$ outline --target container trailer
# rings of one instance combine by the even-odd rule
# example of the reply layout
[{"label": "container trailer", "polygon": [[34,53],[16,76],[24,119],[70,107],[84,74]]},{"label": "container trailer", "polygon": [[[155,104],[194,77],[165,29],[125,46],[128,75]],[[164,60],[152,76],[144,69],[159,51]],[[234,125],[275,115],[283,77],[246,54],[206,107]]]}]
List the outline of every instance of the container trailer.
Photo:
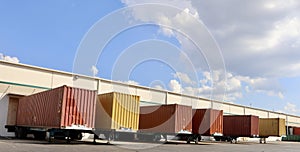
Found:
[{"label": "container trailer", "polygon": [[223,110],[209,109],[193,109],[192,129],[192,133],[199,139],[196,140],[200,140],[201,138],[201,136],[222,136],[223,134]]},{"label": "container trailer", "polygon": [[223,136],[221,137],[215,137],[216,140],[230,141],[232,143],[236,143],[238,137],[250,137],[252,138],[259,137],[259,118],[258,116],[248,115],[225,115],[227,116],[223,116]]},{"label": "container trailer", "polygon": [[134,134],[138,131],[140,104],[140,98],[139,96],[121,93],[114,92],[107,93],[98,95],[98,100],[96,106],[96,117],[95,130],[94,132],[95,136],[94,140],[100,137],[101,133],[108,141],[113,140],[134,140],[136,135]]},{"label": "container trailer", "polygon": [[176,139],[185,140],[189,143],[190,141],[194,140],[192,132],[192,106],[187,106],[175,104],[171,104],[169,105],[164,105],[150,106],[140,107],[139,130],[138,139],[142,141],[146,140],[159,141],[163,137],[167,142],[169,136],[175,136]]},{"label": "container trailer", "polygon": [[272,136],[279,137],[286,136],[286,132],[285,119],[279,118],[260,118],[259,121],[259,131],[260,143],[266,143],[266,138],[270,137],[268,136]]},{"label": "container trailer", "polygon": [[50,140],[57,138],[72,139],[82,139],[82,133],[91,133],[95,126],[95,118],[96,98],[97,94],[96,91],[65,86],[62,86],[57,88],[31,95],[20,98],[19,101],[15,102],[9,109],[10,116],[7,118],[9,123],[4,127],[8,129],[8,132],[15,132],[16,138],[26,138],[27,134],[33,134],[36,139],[45,139],[46,132],[50,132]]}]

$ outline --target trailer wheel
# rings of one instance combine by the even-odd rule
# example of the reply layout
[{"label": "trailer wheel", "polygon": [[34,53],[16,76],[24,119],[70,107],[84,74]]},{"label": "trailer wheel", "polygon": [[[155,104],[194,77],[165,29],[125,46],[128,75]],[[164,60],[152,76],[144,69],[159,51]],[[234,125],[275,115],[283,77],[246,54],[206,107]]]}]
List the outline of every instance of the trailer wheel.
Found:
[{"label": "trailer wheel", "polygon": [[157,135],[154,135],[153,141],[156,142],[160,141],[161,139],[161,135],[159,134],[155,134]]},{"label": "trailer wheel", "polygon": [[27,137],[27,133],[26,128],[18,127],[15,129],[15,137],[18,139],[25,139]]},{"label": "trailer wheel", "polygon": [[198,144],[199,142],[199,138],[198,136],[195,140],[195,144]]},{"label": "trailer wheel", "polygon": [[237,144],[237,139],[236,138],[232,138],[231,141],[232,144]]},{"label": "trailer wheel", "polygon": [[[117,138],[119,138],[119,135],[117,134],[117,135],[115,135],[115,133],[114,132],[111,132],[108,134],[108,139],[107,140],[108,140],[108,143],[110,143],[110,141],[112,141],[115,140],[115,138],[117,139]],[[117,136],[115,137],[115,136]]]},{"label": "trailer wheel", "polygon": [[81,140],[82,138],[83,137],[81,132],[75,132],[71,134],[71,139],[74,140]]},{"label": "trailer wheel", "polygon": [[46,137],[46,132],[38,131],[40,132],[34,132],[34,138],[40,140],[44,140]]}]

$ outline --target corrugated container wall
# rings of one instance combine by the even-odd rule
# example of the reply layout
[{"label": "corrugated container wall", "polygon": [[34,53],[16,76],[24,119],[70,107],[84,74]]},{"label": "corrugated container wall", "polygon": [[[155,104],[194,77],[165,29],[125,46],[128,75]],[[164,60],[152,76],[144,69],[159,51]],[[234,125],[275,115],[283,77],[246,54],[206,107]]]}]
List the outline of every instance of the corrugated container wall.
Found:
[{"label": "corrugated container wall", "polygon": [[300,135],[300,128],[298,127],[293,127],[293,135]]},{"label": "corrugated container wall", "polygon": [[193,134],[198,134],[206,136],[216,135],[219,134],[219,135],[223,134],[223,112],[222,110],[206,109],[193,109],[193,117],[192,126]]},{"label": "corrugated container wall", "polygon": [[170,105],[149,106],[141,107],[140,110],[140,122],[139,127],[141,132],[148,132],[167,133],[178,133],[182,131],[185,132],[192,132],[192,107],[190,106],[185,106],[176,104],[172,104]]},{"label": "corrugated container wall", "polygon": [[259,125],[260,129],[259,132],[261,137],[276,136],[280,137],[281,136],[286,135],[285,119],[279,118],[260,118],[259,121]]},{"label": "corrugated container wall", "polygon": [[257,137],[259,134],[259,118],[258,116],[248,115],[235,115],[231,116],[223,116],[223,132],[224,136],[239,137]]},{"label": "corrugated container wall", "polygon": [[19,101],[17,116],[17,125],[24,126],[38,127],[55,128],[65,128],[72,129],[76,128],[85,129],[90,129],[94,128],[95,118],[96,97],[97,97],[96,91],[89,90],[70,87],[66,86],[63,86],[58,88],[42,92],[21,98]]},{"label": "corrugated container wall", "polygon": [[139,96],[120,93],[114,92],[110,92],[112,93],[109,93],[98,95],[98,99],[96,113],[96,128],[99,129],[112,129],[119,130],[123,128],[124,129],[130,129],[136,131],[138,130],[139,118],[139,112],[140,98]]}]

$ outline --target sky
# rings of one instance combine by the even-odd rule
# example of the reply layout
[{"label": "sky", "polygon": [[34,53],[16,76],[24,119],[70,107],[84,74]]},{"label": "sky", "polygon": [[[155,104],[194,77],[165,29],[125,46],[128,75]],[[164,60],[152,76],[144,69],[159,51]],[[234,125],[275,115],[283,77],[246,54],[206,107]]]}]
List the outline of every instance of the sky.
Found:
[{"label": "sky", "polygon": [[26,1],[8,1],[0,0],[0,59],[64,71],[80,73],[118,81],[161,89],[165,89],[179,93],[203,97],[281,112],[300,115],[300,93],[299,88],[300,80],[300,0],[228,0],[224,1],[214,0],[118,0],[103,1],[55,0],[42,2],[30,0]]}]

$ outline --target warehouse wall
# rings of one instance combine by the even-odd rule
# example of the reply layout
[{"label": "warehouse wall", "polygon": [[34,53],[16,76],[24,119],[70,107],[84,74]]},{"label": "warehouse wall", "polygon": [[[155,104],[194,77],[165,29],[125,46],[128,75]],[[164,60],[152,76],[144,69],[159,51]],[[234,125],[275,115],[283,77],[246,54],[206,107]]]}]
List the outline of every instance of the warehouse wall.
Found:
[{"label": "warehouse wall", "polygon": [[3,93],[0,93],[0,113],[1,111],[0,116],[0,136],[6,136],[4,137],[12,136],[13,138],[14,134],[15,133],[8,133],[5,127],[7,121],[8,105],[9,101],[9,97]]},{"label": "warehouse wall", "polygon": [[[21,64],[9,63],[4,61],[0,61],[0,93],[4,92],[23,95],[27,95],[39,92],[45,90],[58,87],[62,85],[74,86],[77,87],[94,90],[98,90],[98,94],[115,91],[119,92],[132,94],[140,96],[141,102],[141,106],[160,104],[170,104],[174,103],[186,105],[191,105],[195,108],[212,108],[224,110],[224,114],[245,115],[243,114],[249,115],[250,114],[265,118],[282,118],[287,119],[288,123],[287,124],[291,126],[300,126],[300,117],[282,114],[280,113],[238,105],[226,102],[217,102],[204,99],[170,92],[163,90],[152,89],[147,87],[132,85],[128,85],[123,83],[97,78],[79,75],[75,75],[71,73],[30,66]],[[2,110],[0,114],[2,115]]]}]

